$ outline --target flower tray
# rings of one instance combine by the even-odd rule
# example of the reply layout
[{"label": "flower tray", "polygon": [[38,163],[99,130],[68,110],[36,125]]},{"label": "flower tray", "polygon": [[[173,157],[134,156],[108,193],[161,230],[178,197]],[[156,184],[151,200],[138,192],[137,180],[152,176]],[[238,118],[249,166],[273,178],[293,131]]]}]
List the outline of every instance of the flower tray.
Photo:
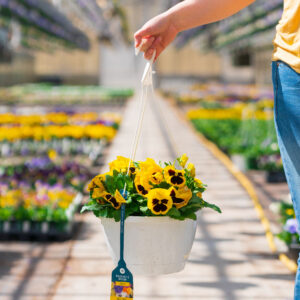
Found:
[{"label": "flower tray", "polygon": [[291,243],[293,244],[288,245],[289,253],[289,257],[296,262],[297,262],[299,256],[300,250],[300,244],[296,243]]},{"label": "flower tray", "polygon": [[286,179],[284,171],[270,171],[266,172],[266,181],[269,183],[277,183],[286,182]]},{"label": "flower tray", "polygon": [[66,220],[48,221],[22,220],[16,220],[0,221],[0,240],[64,240],[72,238],[74,231],[76,222],[74,217],[82,200],[82,194],[78,193],[74,199],[72,203],[66,212]]},{"label": "flower tray", "polygon": [[71,238],[73,233],[74,225],[75,222],[73,220],[66,222],[49,222],[27,221],[0,221],[0,240],[43,240],[47,239],[62,240]]}]

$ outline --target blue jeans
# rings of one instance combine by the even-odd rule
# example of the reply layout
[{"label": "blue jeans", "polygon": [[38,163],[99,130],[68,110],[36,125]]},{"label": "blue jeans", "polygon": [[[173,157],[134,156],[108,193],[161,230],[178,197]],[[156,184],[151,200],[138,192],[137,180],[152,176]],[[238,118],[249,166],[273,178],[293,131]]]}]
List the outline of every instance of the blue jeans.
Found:
[{"label": "blue jeans", "polygon": [[[300,74],[295,71],[286,64],[280,61],[272,62],[272,75],[275,100],[275,124],[277,132],[278,141],[284,168],[292,199],[298,224],[300,225]],[[300,257],[298,263],[298,270],[295,283],[294,299],[300,300]]]}]

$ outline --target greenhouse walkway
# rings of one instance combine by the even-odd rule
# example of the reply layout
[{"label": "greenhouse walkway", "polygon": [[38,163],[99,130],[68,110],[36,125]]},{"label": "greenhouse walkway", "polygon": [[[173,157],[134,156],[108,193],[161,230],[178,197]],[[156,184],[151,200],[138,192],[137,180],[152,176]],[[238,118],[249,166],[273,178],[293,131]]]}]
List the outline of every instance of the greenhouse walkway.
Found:
[{"label": "greenhouse walkway", "polygon": [[[206,200],[215,203],[223,209],[222,215],[208,209],[203,212],[198,222],[196,237],[188,263],[183,271],[175,274],[153,277],[135,276],[135,300],[190,300],[207,299],[219,300],[223,299],[234,300],[252,299],[258,300],[262,299],[283,300],[292,299],[293,289],[293,276],[269,249],[263,228],[258,218],[251,200],[246,192],[224,166],[203,145],[192,130],[178,116],[171,105],[158,97],[149,103],[146,111],[142,136],[136,159],[141,160],[149,157],[163,161],[169,161],[179,154],[187,153],[191,162],[195,163],[198,177],[209,186],[204,195]],[[114,267],[110,258],[100,226],[100,222],[89,213],[81,217],[84,222],[74,240],[61,244],[33,245],[27,249],[27,261],[17,260],[0,285],[0,299],[13,299],[92,300],[109,300],[111,271]],[[129,156],[131,143],[135,129],[137,114],[137,99],[129,102],[125,112],[122,126],[106,157],[106,163],[112,160],[118,155]],[[2,244],[0,253],[9,246]],[[15,243],[11,246],[16,252],[18,248]]]}]

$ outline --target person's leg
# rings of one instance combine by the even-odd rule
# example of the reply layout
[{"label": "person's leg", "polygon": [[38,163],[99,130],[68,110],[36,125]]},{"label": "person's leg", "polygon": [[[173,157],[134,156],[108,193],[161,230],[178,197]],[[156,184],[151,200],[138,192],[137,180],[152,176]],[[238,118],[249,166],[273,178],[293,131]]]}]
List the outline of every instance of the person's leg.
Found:
[{"label": "person's leg", "polygon": [[[272,62],[272,72],[275,102],[275,124],[277,132],[278,141],[284,168],[292,199],[298,224],[300,225],[300,75],[283,62]],[[298,270],[295,283],[295,299],[300,299],[300,260],[299,258]]]}]

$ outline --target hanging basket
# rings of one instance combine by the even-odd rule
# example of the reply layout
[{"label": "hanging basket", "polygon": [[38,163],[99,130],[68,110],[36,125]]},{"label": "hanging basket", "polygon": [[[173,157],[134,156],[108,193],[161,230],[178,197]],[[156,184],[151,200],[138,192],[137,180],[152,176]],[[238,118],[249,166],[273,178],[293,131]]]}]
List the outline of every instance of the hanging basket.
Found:
[{"label": "hanging basket", "polygon": [[[168,274],[178,272],[183,269],[188,258],[192,247],[195,235],[197,222],[190,219],[186,219],[181,221],[170,218],[166,216],[154,217],[139,217],[131,216],[126,219],[125,226],[125,259],[128,268],[132,271],[134,275],[153,275]],[[120,223],[111,218],[100,218],[105,235],[110,254],[115,264],[118,264],[120,249]]]}]

